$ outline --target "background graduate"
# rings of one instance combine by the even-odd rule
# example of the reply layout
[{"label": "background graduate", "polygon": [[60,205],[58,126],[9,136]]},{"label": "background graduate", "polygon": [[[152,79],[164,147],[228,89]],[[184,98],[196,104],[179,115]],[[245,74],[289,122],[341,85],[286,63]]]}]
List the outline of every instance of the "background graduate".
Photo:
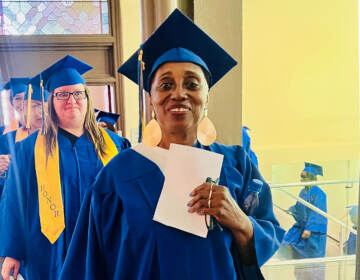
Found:
[{"label": "background graduate", "polygon": [[116,132],[115,126],[117,121],[120,116],[120,114],[112,113],[103,111],[99,111],[96,117],[96,119],[98,123],[98,125],[103,127],[114,132]]},{"label": "background graduate", "polygon": [[[10,163],[11,159],[15,157],[15,143],[22,140],[35,131],[41,128],[44,117],[42,114],[42,90],[39,85],[38,77],[31,79],[22,79],[17,84],[18,88],[23,86],[22,82],[27,82],[25,89],[25,95],[23,96],[17,95],[18,99],[14,102],[18,111],[23,115],[22,118],[21,127],[6,134],[0,137],[0,163],[4,162],[4,158],[7,159],[8,164]],[[2,168],[0,183],[0,199],[4,187],[7,176],[7,172],[8,166],[6,168]],[[44,101],[45,107],[49,95],[49,91],[44,91]],[[4,259],[0,257],[0,270]]]},{"label": "background graduate", "polygon": [[[286,250],[286,257],[295,259],[306,258],[316,258],[325,257],[326,251],[327,225],[327,218],[321,215],[302,204],[297,201],[295,205],[290,207],[289,210],[296,222],[289,230],[286,234],[282,243],[282,247],[279,251],[283,252]],[[327,213],[327,201],[325,192],[317,185],[310,184],[304,187],[300,192],[299,197],[312,204],[321,210]],[[322,167],[318,165],[310,163],[305,163],[305,167],[302,171],[300,175],[302,183],[303,182],[317,181],[317,175],[323,175]],[[325,267],[318,266],[318,269],[300,269],[295,272],[297,279],[325,279]]]},{"label": "background graduate", "polygon": [[[25,94],[22,98],[21,105],[22,109],[18,111],[22,114],[21,127],[4,135],[0,137],[0,154],[10,154],[11,150],[13,150],[15,143],[20,141],[24,139],[29,135],[42,127],[42,123],[44,118],[42,115],[42,90],[39,84],[39,77],[35,77],[32,79],[26,79],[27,83],[28,84],[24,85]],[[44,93],[44,106],[46,107],[49,92],[45,90]]]},{"label": "background graduate", "polygon": [[[345,243],[344,245],[344,249],[345,253],[349,255],[356,254],[356,249],[357,235],[351,232],[350,233],[348,239]],[[353,224],[353,227],[356,231],[358,227],[358,208],[357,204],[352,206],[347,207],[350,208],[349,213],[350,219]]]},{"label": "background graduate", "polygon": [[10,78],[10,79],[5,85],[5,86],[1,88],[4,90],[10,91],[9,98],[10,103],[17,115],[16,117],[17,119],[13,121],[10,125],[11,126],[6,127],[2,130],[1,134],[5,134],[11,131],[15,130],[22,125],[25,126],[25,121],[23,113],[23,102],[27,84],[30,79],[29,77],[25,77],[23,78]]},{"label": "background graduate", "polygon": [[57,280],[71,240],[83,196],[99,171],[112,157],[120,151],[130,146],[128,141],[111,132],[101,129],[97,126],[89,92],[81,75],[93,67],[71,56],[67,56],[41,73],[45,87],[50,93],[48,104],[48,114],[44,134],[37,131],[23,141],[16,144],[16,157],[11,160],[8,178],[6,182],[0,208],[0,256],[6,256],[2,270],[3,277],[7,280],[11,272],[16,276],[21,264],[24,270],[24,278],[28,280]]},{"label": "background graduate", "polygon": [[[2,89],[10,91],[9,97],[11,106],[13,106],[19,120],[19,127],[7,128],[3,127],[1,132],[0,141],[0,191],[2,191],[3,186],[6,175],[6,170],[8,169],[10,161],[9,152],[9,147],[14,143],[16,138],[19,141],[25,138],[28,134],[26,130],[21,129],[21,127],[26,127],[24,111],[24,97],[27,86],[30,78],[11,78],[5,85]],[[6,138],[1,136],[6,135]],[[8,133],[12,131],[16,132]]]},{"label": "background graduate", "polygon": [[[21,127],[4,135],[0,137],[0,163],[1,167],[0,172],[1,176],[0,185],[0,198],[2,192],[6,177],[8,166],[11,158],[15,153],[15,143],[25,139],[28,135],[41,128],[43,122],[42,109],[42,91],[36,82],[36,79],[26,79],[28,83],[25,88],[25,96],[22,97],[22,101],[21,107],[26,108],[20,110],[21,114],[26,115],[21,118],[23,119]],[[44,101],[46,105],[46,103],[49,95],[48,91],[44,91]]]},{"label": "background graduate", "polygon": [[[216,143],[211,144],[206,141],[214,135],[214,131],[208,134],[200,129],[201,123],[209,121],[203,118],[208,102],[208,90],[237,63],[209,37],[177,9],[169,17],[142,46],[144,67],[144,87],[150,94],[152,109],[155,113],[159,130],[153,129],[157,122],[153,119],[153,128],[146,126],[142,141],[159,147],[147,147],[143,144],[118,155],[101,171],[93,187],[84,200],[78,222],[64,266],[61,279],[223,279],[263,279],[259,267],[271,257],[281,241],[283,233],[273,213],[270,189],[264,181],[253,163],[240,146],[227,146]],[[188,215],[212,215],[216,220],[215,225],[204,238],[164,225],[153,220],[154,213],[164,182],[164,176],[161,170],[161,163],[154,158],[145,157],[147,149],[154,152],[169,148],[170,143],[174,143],[191,146],[223,154],[224,158],[219,184],[212,185],[208,183],[193,187],[188,206]],[[251,217],[247,216],[247,211],[242,206],[249,193],[253,191],[250,187],[253,179],[263,180],[262,190],[257,189],[259,202]],[[137,52],[118,70],[137,83],[137,66],[138,56]],[[197,135],[201,138],[204,145],[197,142]],[[162,137],[156,135],[160,130]]]}]

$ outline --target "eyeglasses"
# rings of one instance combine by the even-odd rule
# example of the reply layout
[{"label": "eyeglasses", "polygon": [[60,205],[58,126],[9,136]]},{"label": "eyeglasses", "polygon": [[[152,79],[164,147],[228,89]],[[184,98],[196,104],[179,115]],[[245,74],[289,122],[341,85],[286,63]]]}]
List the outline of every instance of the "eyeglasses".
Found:
[{"label": "eyeglasses", "polygon": [[56,97],[57,100],[68,100],[71,94],[75,100],[79,100],[87,98],[86,97],[86,92],[84,91],[75,91],[73,92],[61,92],[53,93],[53,96]]}]

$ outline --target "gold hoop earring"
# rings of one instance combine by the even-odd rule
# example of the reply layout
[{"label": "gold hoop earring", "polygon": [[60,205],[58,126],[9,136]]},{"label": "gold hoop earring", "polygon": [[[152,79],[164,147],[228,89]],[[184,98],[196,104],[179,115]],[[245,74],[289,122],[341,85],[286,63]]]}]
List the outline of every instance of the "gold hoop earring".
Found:
[{"label": "gold hoop earring", "polygon": [[216,130],[214,125],[211,120],[207,117],[207,107],[205,110],[203,119],[200,122],[197,128],[197,138],[200,143],[205,146],[209,146],[216,141]]},{"label": "gold hoop earring", "polygon": [[154,111],[152,111],[152,119],[146,126],[143,132],[142,139],[142,143],[149,147],[153,147],[157,146],[160,142],[162,137],[162,134],[160,126],[155,117]]}]

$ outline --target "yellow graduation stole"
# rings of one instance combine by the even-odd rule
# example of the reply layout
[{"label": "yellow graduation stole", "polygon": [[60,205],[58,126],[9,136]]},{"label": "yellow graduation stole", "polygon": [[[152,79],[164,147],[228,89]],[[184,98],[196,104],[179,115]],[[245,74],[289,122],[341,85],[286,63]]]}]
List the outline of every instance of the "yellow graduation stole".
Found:
[{"label": "yellow graduation stole", "polygon": [[29,134],[27,130],[22,128],[18,128],[16,131],[15,142],[18,142],[26,138]]},{"label": "yellow graduation stole", "polygon": [[[46,147],[45,136],[39,133],[35,145],[35,165],[38,187],[39,213],[40,219],[41,231],[48,239],[52,244],[59,238],[65,227],[65,221],[62,197],[61,186],[59,162],[59,150],[57,140],[55,149],[46,162],[46,153],[45,151]],[[101,128],[100,130],[104,138],[106,146],[105,147],[105,156],[98,155],[105,166],[118,152],[114,143],[108,134]]]},{"label": "yellow graduation stole", "polygon": [[[105,155],[103,156],[100,154],[98,154],[104,166],[118,153],[116,146],[109,135],[105,130],[104,128],[100,127],[99,128],[101,133],[104,138],[106,146],[105,147]],[[91,135],[94,142],[95,142],[93,136]]]},{"label": "yellow graduation stole", "polygon": [[5,134],[15,130],[19,127],[19,125],[18,121],[14,120],[13,120],[10,125],[10,126],[5,128],[3,132],[3,134]]}]

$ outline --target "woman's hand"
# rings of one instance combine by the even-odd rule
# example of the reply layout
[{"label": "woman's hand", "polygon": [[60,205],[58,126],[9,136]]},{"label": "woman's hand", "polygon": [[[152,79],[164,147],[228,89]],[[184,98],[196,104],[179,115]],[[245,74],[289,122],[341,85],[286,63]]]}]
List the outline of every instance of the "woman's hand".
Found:
[{"label": "woman's hand", "polygon": [[7,170],[9,166],[10,160],[10,155],[0,155],[0,174],[1,174]]},{"label": "woman's hand", "polygon": [[210,183],[204,183],[193,190],[191,194],[192,198],[188,204],[190,213],[194,213],[196,212],[200,215],[212,215],[217,221],[230,230],[236,242],[243,263],[248,264],[252,264],[256,263],[256,255],[254,247],[254,233],[252,224],[250,220],[244,212],[240,208],[229,192],[227,187],[215,185],[211,185]]},{"label": "woman's hand", "polygon": [[235,230],[244,231],[244,220],[248,220],[247,216],[240,208],[231,195],[226,187],[216,185],[212,185],[211,199],[209,200],[211,183],[204,183],[193,190],[191,194],[192,198],[188,205],[190,207],[188,211],[191,213],[197,212],[200,215],[210,215],[216,218],[218,222],[230,229]]},{"label": "woman's hand", "polygon": [[304,239],[308,239],[311,235],[311,231],[307,230],[304,230],[302,233],[301,238]]},{"label": "woman's hand", "polygon": [[17,279],[18,274],[20,266],[20,262],[14,258],[6,257],[3,264],[1,273],[4,280],[10,280],[10,275],[13,270],[13,278],[16,279]]}]

